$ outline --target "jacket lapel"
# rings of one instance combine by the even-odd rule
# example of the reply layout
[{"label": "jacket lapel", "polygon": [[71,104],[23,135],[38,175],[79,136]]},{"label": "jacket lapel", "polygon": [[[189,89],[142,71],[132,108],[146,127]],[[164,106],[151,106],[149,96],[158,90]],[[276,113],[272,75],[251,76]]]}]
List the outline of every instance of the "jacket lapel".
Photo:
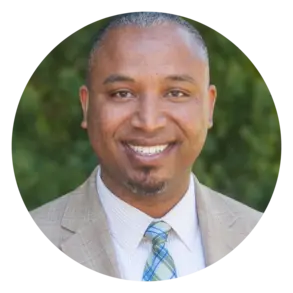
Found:
[{"label": "jacket lapel", "polygon": [[[62,227],[74,233],[61,244],[61,250],[67,255],[76,261],[91,269],[103,274],[114,277],[121,278],[113,244],[111,238],[108,227],[106,215],[102,207],[96,188],[96,183],[97,167],[86,182],[75,191],[69,199],[62,221]],[[238,219],[236,215],[229,209],[224,200],[217,197],[206,187],[200,184],[194,175],[196,195],[197,211],[200,229],[202,237],[206,266],[213,264],[226,255],[234,248],[238,245],[239,239],[234,226]]]},{"label": "jacket lapel", "polygon": [[199,183],[194,175],[196,193],[197,211],[200,229],[202,235],[202,239],[206,263],[206,266],[213,264],[233,250],[238,245],[240,236],[237,229],[234,228],[239,218],[230,210],[224,199],[215,194],[209,189]]},{"label": "jacket lapel", "polygon": [[72,236],[71,236],[61,244],[61,250],[67,255],[76,261],[93,270],[106,275],[119,278],[120,277],[115,253],[108,227],[106,215],[102,207],[96,188],[96,183],[97,167],[86,182],[74,192],[70,198],[65,211],[62,222],[62,227],[74,233]]}]

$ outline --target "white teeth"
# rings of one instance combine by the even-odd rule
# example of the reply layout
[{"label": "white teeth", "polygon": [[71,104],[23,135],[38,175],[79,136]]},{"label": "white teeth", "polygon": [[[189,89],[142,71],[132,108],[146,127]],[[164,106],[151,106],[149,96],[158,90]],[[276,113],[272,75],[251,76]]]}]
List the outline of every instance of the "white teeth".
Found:
[{"label": "white teeth", "polygon": [[147,147],[139,146],[129,145],[130,148],[136,152],[140,154],[147,155],[153,155],[159,153],[160,153],[165,150],[168,146],[168,144],[164,145],[162,145]]}]

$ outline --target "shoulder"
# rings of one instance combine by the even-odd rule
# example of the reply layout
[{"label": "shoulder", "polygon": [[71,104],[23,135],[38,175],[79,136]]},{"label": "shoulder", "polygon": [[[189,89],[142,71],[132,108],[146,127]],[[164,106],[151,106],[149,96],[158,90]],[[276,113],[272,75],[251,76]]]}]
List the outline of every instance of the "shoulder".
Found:
[{"label": "shoulder", "polygon": [[243,203],[240,202],[228,196],[213,190],[201,184],[200,185],[205,195],[206,199],[209,203],[209,207],[213,210],[220,212],[226,212],[227,215],[232,215],[236,219],[238,219],[238,224],[237,226],[241,229],[243,233],[250,233],[251,231],[256,225],[260,219],[262,217],[263,213],[256,210]]},{"label": "shoulder", "polygon": [[84,183],[68,193],[57,198],[35,209],[28,212],[29,215],[32,222],[37,223],[56,224],[60,223],[63,217],[65,210],[70,199],[70,198],[75,197],[79,197],[83,195],[85,191],[84,189],[86,184],[86,182],[84,182]]},{"label": "shoulder", "polygon": [[65,195],[64,195],[35,209],[30,212],[31,215],[35,222],[39,225],[44,225],[56,223],[60,221],[64,212],[66,206],[70,195],[70,193]]},{"label": "shoulder", "polygon": [[75,192],[73,191],[41,206],[30,212],[30,214],[35,222],[39,228],[51,242],[59,248],[60,243],[68,236],[72,234],[68,231],[67,232],[62,229],[62,220],[69,200],[71,196],[73,196]]}]

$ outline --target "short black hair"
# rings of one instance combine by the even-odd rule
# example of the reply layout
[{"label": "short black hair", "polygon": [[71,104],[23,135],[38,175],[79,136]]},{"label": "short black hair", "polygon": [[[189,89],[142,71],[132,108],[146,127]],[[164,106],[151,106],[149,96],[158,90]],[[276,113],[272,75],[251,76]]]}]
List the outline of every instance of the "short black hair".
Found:
[{"label": "short black hair", "polygon": [[87,81],[88,87],[90,84],[90,76],[93,64],[94,58],[95,53],[98,48],[108,32],[112,29],[124,26],[131,26],[129,25],[145,28],[143,27],[147,27],[164,24],[165,23],[173,23],[178,25],[187,30],[196,40],[203,52],[208,62],[208,51],[205,43],[201,35],[195,27],[181,17],[176,15],[158,12],[134,12],[132,13],[128,13],[115,16],[110,19],[110,21],[99,30],[94,39],[90,52],[88,60],[87,77]]}]

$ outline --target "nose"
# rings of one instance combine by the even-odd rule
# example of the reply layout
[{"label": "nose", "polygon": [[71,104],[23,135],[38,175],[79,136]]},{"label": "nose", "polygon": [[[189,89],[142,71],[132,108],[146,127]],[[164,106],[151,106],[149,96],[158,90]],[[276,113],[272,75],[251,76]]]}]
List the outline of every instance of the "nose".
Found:
[{"label": "nose", "polygon": [[132,118],[131,123],[133,127],[144,131],[145,132],[151,133],[165,127],[167,122],[165,114],[162,107],[162,103],[159,98],[155,95],[150,95],[142,97],[138,101],[136,110]]}]

